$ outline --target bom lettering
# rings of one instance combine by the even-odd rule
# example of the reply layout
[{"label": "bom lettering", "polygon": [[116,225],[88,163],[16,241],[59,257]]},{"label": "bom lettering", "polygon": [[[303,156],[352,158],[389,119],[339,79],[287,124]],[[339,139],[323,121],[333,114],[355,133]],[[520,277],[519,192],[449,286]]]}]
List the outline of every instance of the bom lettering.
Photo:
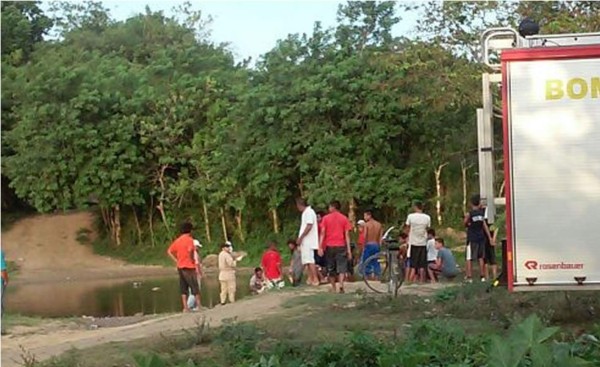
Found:
[{"label": "bom lettering", "polygon": [[550,79],[546,81],[545,96],[547,100],[559,100],[565,98],[576,100],[587,98],[595,99],[600,98],[600,77],[593,77],[586,79],[577,77],[566,80],[554,79]]}]

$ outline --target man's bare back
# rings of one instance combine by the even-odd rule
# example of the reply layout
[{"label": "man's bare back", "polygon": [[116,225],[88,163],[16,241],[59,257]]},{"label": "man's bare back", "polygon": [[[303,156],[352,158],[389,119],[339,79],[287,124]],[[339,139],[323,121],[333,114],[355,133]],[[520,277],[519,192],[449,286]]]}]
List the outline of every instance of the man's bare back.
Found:
[{"label": "man's bare back", "polygon": [[376,221],[376,220],[372,218],[366,222],[365,227],[365,244],[380,244],[383,233],[383,228],[380,222]]}]

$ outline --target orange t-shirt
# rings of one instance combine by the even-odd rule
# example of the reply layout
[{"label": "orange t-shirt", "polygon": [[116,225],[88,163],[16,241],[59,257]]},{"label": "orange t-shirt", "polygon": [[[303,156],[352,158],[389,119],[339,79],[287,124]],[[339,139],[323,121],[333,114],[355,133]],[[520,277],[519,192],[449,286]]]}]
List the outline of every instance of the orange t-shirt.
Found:
[{"label": "orange t-shirt", "polygon": [[333,212],[324,216],[321,224],[324,234],[323,247],[337,247],[346,246],[346,232],[351,230],[352,227],[347,217],[339,212]]},{"label": "orange t-shirt", "polygon": [[177,269],[196,269],[194,254],[195,250],[192,236],[189,234],[183,234],[176,239],[169,247],[168,252],[173,255],[177,258]]}]

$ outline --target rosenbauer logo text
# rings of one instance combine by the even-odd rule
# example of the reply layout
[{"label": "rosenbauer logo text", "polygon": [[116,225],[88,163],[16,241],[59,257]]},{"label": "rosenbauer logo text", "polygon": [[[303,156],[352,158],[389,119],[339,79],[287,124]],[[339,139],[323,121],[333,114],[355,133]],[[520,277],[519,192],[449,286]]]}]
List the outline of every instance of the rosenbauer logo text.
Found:
[{"label": "rosenbauer logo text", "polygon": [[558,263],[539,263],[534,260],[529,260],[524,263],[525,268],[529,270],[566,270],[583,269],[584,265],[583,263],[566,263],[562,262]]}]

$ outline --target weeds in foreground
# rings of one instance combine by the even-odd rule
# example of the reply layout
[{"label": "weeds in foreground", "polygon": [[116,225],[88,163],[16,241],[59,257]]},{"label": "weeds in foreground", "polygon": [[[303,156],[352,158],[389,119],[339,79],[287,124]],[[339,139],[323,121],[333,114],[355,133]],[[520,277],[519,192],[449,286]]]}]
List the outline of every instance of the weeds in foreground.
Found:
[{"label": "weeds in foreground", "polygon": [[544,327],[539,317],[532,315],[521,323],[512,328],[507,338],[503,338],[497,335],[492,336],[489,348],[489,367],[516,367],[524,365],[530,366],[561,366],[565,367],[574,366],[592,366],[591,362],[586,362],[582,357],[577,355],[573,347],[577,345],[581,346],[580,343],[550,342],[552,337],[560,330],[556,327]]},{"label": "weeds in foreground", "polygon": [[39,364],[34,354],[27,350],[26,350],[24,346],[20,345],[19,346],[21,352],[20,356],[21,360],[21,366],[26,367],[35,367]]},{"label": "weeds in foreground", "polygon": [[194,327],[187,329],[183,329],[183,334],[175,336],[168,336],[160,333],[161,337],[167,346],[167,350],[174,351],[186,350],[199,345],[205,344],[211,341],[212,337],[208,323],[205,318],[196,321]]},{"label": "weeds in foreground", "polygon": [[[250,324],[227,324],[217,338],[227,366],[276,367],[307,367],[318,366],[339,367],[460,366],[517,367],[536,366],[600,366],[600,344],[595,336],[560,340],[559,328],[545,326],[536,314],[511,327],[508,337],[497,335],[483,335],[471,336],[462,331],[458,323],[439,319],[424,320],[414,325],[406,337],[399,340],[379,338],[369,333],[354,333],[341,343],[330,343],[318,345],[299,345],[293,341],[283,341],[258,346],[263,333]],[[183,364],[168,363],[157,356],[136,357],[137,367],[196,367],[191,360]]]}]

